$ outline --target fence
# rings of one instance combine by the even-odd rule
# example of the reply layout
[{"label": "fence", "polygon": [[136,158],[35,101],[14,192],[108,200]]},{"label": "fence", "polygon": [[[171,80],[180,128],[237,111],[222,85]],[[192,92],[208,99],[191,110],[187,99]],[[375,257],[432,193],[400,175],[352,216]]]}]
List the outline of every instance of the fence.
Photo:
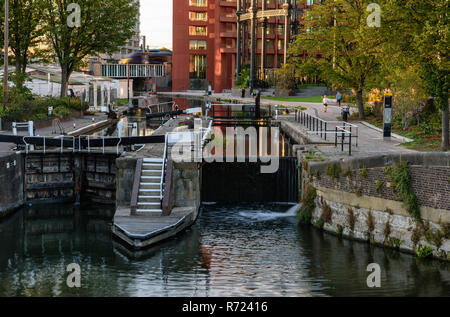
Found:
[{"label": "fence", "polygon": [[121,78],[149,78],[162,77],[166,76],[166,66],[158,64],[102,64],[102,77]]},{"label": "fence", "polygon": [[316,135],[327,141],[330,135],[334,136],[334,144],[336,148],[339,144],[341,146],[341,150],[344,151],[344,146],[348,145],[349,154],[351,157],[352,149],[352,142],[355,142],[355,146],[358,147],[359,131],[359,127],[353,124],[341,121],[327,121],[302,111],[295,111],[295,121],[305,126],[308,130],[308,134]]}]

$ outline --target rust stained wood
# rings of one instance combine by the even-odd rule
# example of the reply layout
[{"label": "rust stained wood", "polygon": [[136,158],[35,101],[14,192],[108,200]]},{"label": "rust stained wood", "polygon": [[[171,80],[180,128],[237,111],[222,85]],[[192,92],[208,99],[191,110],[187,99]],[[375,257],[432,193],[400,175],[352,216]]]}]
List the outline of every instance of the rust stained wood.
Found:
[{"label": "rust stained wood", "polygon": [[132,215],[136,214],[139,192],[140,181],[142,172],[143,160],[142,158],[141,158],[137,160],[135,172],[133,187],[132,191],[131,204],[131,213]]}]

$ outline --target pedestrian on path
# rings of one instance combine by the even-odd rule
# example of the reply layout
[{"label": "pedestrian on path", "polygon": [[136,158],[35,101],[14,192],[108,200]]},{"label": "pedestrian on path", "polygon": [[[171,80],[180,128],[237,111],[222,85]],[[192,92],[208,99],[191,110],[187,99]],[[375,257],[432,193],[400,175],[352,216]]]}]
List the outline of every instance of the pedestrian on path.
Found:
[{"label": "pedestrian on path", "polygon": [[338,91],[336,96],[338,104],[339,104],[339,107],[341,107],[342,96],[340,92]]},{"label": "pedestrian on path", "polygon": [[323,102],[324,108],[324,112],[327,112],[328,106],[329,101],[328,100],[327,95],[324,95]]}]

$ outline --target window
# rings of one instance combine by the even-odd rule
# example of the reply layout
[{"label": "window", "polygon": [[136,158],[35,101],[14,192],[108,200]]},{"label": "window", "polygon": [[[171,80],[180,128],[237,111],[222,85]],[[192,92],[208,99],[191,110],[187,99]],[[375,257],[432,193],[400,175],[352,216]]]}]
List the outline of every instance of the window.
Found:
[{"label": "window", "polygon": [[205,26],[189,26],[189,35],[192,36],[207,36],[207,27]]},{"label": "window", "polygon": [[206,7],[207,5],[207,0],[189,0],[189,4],[190,6],[201,7]]},{"label": "window", "polygon": [[191,55],[189,59],[189,76],[190,80],[189,85],[189,89],[205,89],[206,85],[206,55]]},{"label": "window", "polygon": [[207,45],[205,40],[190,40],[189,43],[189,49],[192,50],[206,50],[207,46]]},{"label": "window", "polygon": [[207,13],[205,12],[194,12],[190,11],[189,14],[189,20],[192,21],[207,21]]}]

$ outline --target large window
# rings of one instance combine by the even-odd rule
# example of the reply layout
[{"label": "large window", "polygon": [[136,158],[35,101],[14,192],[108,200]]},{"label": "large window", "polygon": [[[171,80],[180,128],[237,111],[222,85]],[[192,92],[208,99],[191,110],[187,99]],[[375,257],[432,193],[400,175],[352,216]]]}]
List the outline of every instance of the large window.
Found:
[{"label": "large window", "polygon": [[207,13],[205,12],[194,12],[190,11],[189,14],[189,20],[192,21],[207,21]]},{"label": "large window", "polygon": [[205,26],[189,26],[189,35],[192,36],[207,36],[207,27]]},{"label": "large window", "polygon": [[189,5],[191,6],[202,7],[206,7],[207,5],[207,0],[189,0]]},{"label": "large window", "polygon": [[206,55],[191,55],[189,59],[189,76],[190,78],[189,89],[195,89],[200,90],[205,89],[206,85]]},{"label": "large window", "polygon": [[192,50],[206,50],[207,47],[206,40],[190,40],[189,43],[189,49]]}]

